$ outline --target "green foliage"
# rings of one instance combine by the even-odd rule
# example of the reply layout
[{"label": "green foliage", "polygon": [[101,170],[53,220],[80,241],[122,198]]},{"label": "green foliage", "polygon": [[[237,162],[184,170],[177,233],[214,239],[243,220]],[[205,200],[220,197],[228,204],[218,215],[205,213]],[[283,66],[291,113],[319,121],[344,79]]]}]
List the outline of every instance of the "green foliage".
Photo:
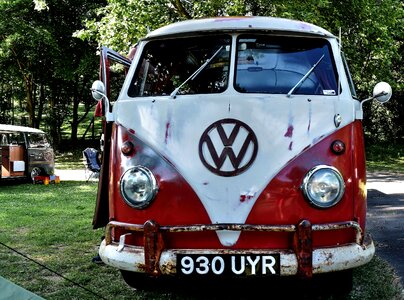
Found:
[{"label": "green foliage", "polygon": [[[28,119],[28,125],[43,127],[52,135],[56,143],[63,136],[59,128],[68,125],[71,129],[71,138],[74,144],[77,137],[78,124],[82,123],[93,104],[88,91],[90,83],[97,77],[98,65],[96,46],[105,45],[125,54],[149,31],[179,20],[217,16],[234,16],[257,15],[290,18],[310,22],[325,28],[337,36],[341,28],[343,50],[347,56],[360,99],[367,98],[378,81],[387,81],[393,86],[393,97],[390,103],[381,106],[374,103],[365,105],[365,127],[366,137],[373,142],[393,141],[400,144],[404,138],[404,81],[402,69],[403,64],[404,4],[399,0],[305,0],[298,3],[279,0],[208,0],[204,1],[186,0],[69,0],[14,0],[0,2],[0,122],[7,122],[11,119],[23,124]],[[81,115],[77,109],[80,103],[87,108]]]},{"label": "green foliage", "polygon": [[375,144],[369,143],[366,146],[366,151],[367,169],[370,171],[382,171],[395,172],[404,173],[404,144],[387,144],[389,143],[381,144]]},{"label": "green foliage", "polygon": [[107,6],[98,8],[95,10],[97,17],[86,21],[86,30],[83,29],[76,32],[75,36],[88,40],[92,40],[125,53],[136,43],[139,38],[147,34],[147,31],[157,29],[161,24],[165,25],[169,23],[173,20],[179,20],[173,14],[171,9],[167,4],[170,2],[166,0],[138,0],[136,1],[110,1]]},{"label": "green foliage", "polygon": [[[60,0],[18,0],[0,2],[0,69],[1,75],[6,75],[0,77],[0,98],[5,100],[1,106],[5,108],[0,115],[2,123],[14,123],[36,127],[40,126],[50,133],[56,145],[61,137],[60,129],[63,123],[70,122],[73,143],[77,136],[77,127],[94,104],[89,92],[89,88],[93,79],[97,77],[98,61],[95,46],[76,38],[72,36],[73,32],[81,28],[81,21],[84,16],[91,17],[90,11],[103,2],[93,0],[80,1],[76,0],[65,1]],[[78,115],[78,103],[82,103],[87,107],[84,115]],[[19,114],[24,114],[26,118],[18,119]],[[28,118],[28,122],[23,121]]]}]

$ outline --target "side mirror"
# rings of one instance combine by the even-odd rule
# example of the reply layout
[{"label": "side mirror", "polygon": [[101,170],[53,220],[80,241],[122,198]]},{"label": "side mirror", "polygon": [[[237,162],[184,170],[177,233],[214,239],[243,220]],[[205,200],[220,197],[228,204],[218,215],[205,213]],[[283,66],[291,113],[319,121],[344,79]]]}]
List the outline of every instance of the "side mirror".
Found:
[{"label": "side mirror", "polygon": [[97,101],[101,101],[104,97],[105,111],[105,117],[107,122],[109,122],[114,121],[114,117],[112,112],[110,112],[110,105],[109,100],[105,93],[105,86],[103,82],[99,80],[96,80],[92,85],[91,90],[93,98]]},{"label": "side mirror", "polygon": [[376,84],[373,90],[373,96],[364,100],[360,103],[360,108],[356,113],[356,118],[362,120],[363,118],[363,104],[368,101],[375,99],[381,104],[385,103],[390,100],[390,99],[392,95],[392,89],[390,85],[388,83],[384,82],[378,82],[380,83]]},{"label": "side mirror", "polygon": [[390,85],[388,83],[384,82],[380,82],[374,87],[373,92],[373,98],[380,102],[381,103],[385,103],[390,100],[390,99],[392,95],[392,89]]},{"label": "side mirror", "polygon": [[99,80],[96,80],[92,85],[91,90],[93,98],[97,101],[100,101],[103,97],[107,96],[105,94],[105,86],[103,82]]}]

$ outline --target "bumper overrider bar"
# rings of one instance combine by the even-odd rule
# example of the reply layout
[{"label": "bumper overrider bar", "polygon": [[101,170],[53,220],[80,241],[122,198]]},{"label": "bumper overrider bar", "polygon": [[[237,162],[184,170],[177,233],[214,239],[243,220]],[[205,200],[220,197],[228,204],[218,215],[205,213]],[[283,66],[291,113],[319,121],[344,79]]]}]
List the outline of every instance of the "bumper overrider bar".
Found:
[{"label": "bumper overrider bar", "polygon": [[[111,221],[106,228],[105,239],[101,244],[99,252],[104,262],[119,269],[137,272],[144,272],[152,276],[171,275],[176,274],[176,254],[245,254],[280,253],[281,276],[296,275],[305,278],[309,278],[315,273],[320,273],[343,270],[360,266],[370,261],[374,254],[375,249],[371,237],[367,235],[363,237],[362,230],[358,223],[353,221],[322,224],[312,224],[307,220],[303,220],[297,225],[261,225],[239,224],[209,224],[162,226],[151,219],[142,225]],[[231,249],[165,249],[163,233],[214,231],[219,230],[242,231],[277,232],[294,233],[293,244],[293,250],[263,249],[235,250]],[[355,243],[312,249],[312,231],[329,231],[338,230],[353,228],[356,234]],[[135,232],[143,232],[144,247],[125,244],[125,237]],[[112,237],[112,231],[115,227],[128,233],[121,235],[119,243],[113,242]]]}]

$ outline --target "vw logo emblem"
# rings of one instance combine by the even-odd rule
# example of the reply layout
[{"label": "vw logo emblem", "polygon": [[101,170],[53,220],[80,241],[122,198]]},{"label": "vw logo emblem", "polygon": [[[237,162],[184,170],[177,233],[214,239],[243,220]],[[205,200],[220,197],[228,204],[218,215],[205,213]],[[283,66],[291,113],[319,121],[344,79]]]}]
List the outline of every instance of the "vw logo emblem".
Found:
[{"label": "vw logo emblem", "polygon": [[228,177],[232,176],[236,176],[244,172],[251,166],[255,159],[258,151],[258,142],[255,134],[247,124],[235,119],[222,119],[210,125],[203,133],[200,139],[199,146],[199,156],[204,166],[212,172],[220,176]]}]

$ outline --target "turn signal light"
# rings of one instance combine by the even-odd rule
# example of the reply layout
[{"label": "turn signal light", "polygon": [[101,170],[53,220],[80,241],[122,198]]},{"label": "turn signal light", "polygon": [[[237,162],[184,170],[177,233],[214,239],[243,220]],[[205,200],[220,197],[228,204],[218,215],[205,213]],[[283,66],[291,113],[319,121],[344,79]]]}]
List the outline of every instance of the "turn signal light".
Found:
[{"label": "turn signal light", "polygon": [[332,142],[331,147],[332,152],[339,155],[344,153],[346,148],[345,143],[340,140],[334,140],[336,141]]},{"label": "turn signal light", "polygon": [[128,156],[129,155],[133,152],[134,148],[134,147],[133,143],[129,141],[125,141],[122,145],[121,147],[121,151],[124,155]]}]

